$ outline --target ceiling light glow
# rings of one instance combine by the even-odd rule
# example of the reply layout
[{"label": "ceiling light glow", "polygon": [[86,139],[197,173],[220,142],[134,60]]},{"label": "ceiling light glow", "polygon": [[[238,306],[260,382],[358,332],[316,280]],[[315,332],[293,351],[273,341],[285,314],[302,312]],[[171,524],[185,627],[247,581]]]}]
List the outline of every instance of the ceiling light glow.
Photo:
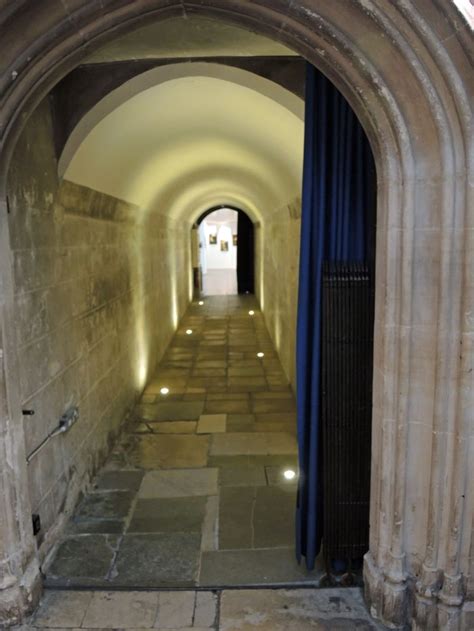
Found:
[{"label": "ceiling light glow", "polygon": [[264,353],[262,352],[258,352],[257,355],[258,358],[262,358],[264,357]]},{"label": "ceiling light glow", "polygon": [[248,312],[250,316],[252,316],[256,313],[252,310],[251,310]]},{"label": "ceiling light glow", "polygon": [[187,329],[186,332],[187,335],[191,335],[193,333],[192,329]]},{"label": "ceiling light glow", "polygon": [[283,474],[286,480],[292,480],[296,477],[296,473],[294,470],[288,469],[284,471]]},{"label": "ceiling light glow", "polygon": [[163,387],[160,389],[160,393],[163,395],[167,395],[169,392],[169,388],[165,387]]}]

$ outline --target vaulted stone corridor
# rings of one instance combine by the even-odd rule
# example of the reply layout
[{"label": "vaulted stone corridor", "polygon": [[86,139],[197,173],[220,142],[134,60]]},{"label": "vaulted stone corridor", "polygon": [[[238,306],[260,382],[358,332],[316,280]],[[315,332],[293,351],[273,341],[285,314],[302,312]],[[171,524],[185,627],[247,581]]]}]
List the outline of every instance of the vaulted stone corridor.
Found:
[{"label": "vaulted stone corridor", "polygon": [[223,586],[317,584],[322,568],[307,573],[296,561],[294,551],[294,517],[297,474],[296,416],[294,395],[276,353],[254,296],[216,296],[193,302],[136,408],[132,411],[124,434],[113,450],[109,460],[92,485],[91,491],[81,500],[63,538],[44,567],[47,587],[82,587],[218,587]]},{"label": "vaulted stone corridor", "polygon": [[[22,629],[213,629],[221,631],[380,628],[420,631],[467,631],[474,628],[474,461],[473,102],[474,12],[470,0],[139,0],[13,0],[0,3],[0,507],[0,627]],[[370,247],[374,302],[368,357],[367,433],[357,433],[366,446],[365,530],[363,567],[355,568],[364,588],[321,590],[321,563],[310,574],[295,562],[294,513],[298,456],[316,491],[302,500],[315,509],[319,471],[300,455],[319,455],[319,402],[302,408],[302,398],[318,389],[320,380],[300,379],[301,368],[319,367],[317,350],[305,357],[296,341],[303,285],[309,297],[323,276],[313,257],[300,256],[300,235],[323,241],[321,227],[343,201],[356,208],[339,176],[327,177],[316,196],[301,181],[315,183],[322,163],[302,157],[314,128],[329,129],[325,108],[313,104],[306,120],[308,63],[337,96],[326,108],[335,115],[342,94],[374,158]],[[199,243],[193,237],[199,217],[217,208],[246,214],[252,233],[254,295],[200,297]],[[312,157],[336,157],[352,133],[333,134],[328,152],[316,141]],[[214,291],[235,291],[226,278],[211,269]],[[320,512],[298,540],[317,535]],[[218,244],[224,253],[240,236],[232,231]],[[314,338],[319,338],[319,319],[308,317]],[[326,195],[329,180],[342,195]],[[349,167],[348,178],[362,183]]]}]

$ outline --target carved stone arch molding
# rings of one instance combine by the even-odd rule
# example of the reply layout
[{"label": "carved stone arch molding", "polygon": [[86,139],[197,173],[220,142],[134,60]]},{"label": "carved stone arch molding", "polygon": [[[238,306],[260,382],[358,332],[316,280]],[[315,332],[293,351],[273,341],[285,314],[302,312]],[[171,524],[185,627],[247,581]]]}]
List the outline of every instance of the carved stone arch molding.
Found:
[{"label": "carved stone arch molding", "polygon": [[474,325],[472,245],[473,235],[473,104],[472,31],[465,16],[451,0],[218,0],[42,0],[38,2],[13,1],[1,3],[0,76],[0,245],[2,341],[0,384],[0,622],[19,620],[36,602],[41,584],[31,526],[18,390],[18,372],[13,344],[12,278],[5,191],[9,157],[24,122],[44,95],[88,54],[116,36],[151,21],[178,15],[199,14],[230,22],[268,36],[291,47],[325,72],[348,98],[370,137],[378,170],[377,254],[370,552],[366,555],[364,571],[367,601],[373,614],[397,629],[411,624],[414,629],[473,629],[474,587],[472,528],[474,499],[473,470],[474,455],[472,385]]}]

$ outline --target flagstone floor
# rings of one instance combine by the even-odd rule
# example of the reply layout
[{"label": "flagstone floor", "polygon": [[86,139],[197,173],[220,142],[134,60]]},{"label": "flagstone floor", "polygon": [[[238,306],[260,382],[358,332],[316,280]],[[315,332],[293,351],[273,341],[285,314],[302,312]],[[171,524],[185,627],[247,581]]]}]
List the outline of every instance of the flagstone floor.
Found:
[{"label": "flagstone floor", "polygon": [[150,631],[154,629],[181,631],[300,631],[381,631],[387,628],[371,619],[367,611],[359,588],[298,589],[256,589],[201,591],[128,591],[124,592],[96,591],[46,591],[39,609],[32,618],[12,631],[50,630],[61,631],[107,630],[124,631]]},{"label": "flagstone floor", "polygon": [[[321,575],[321,567],[310,573],[296,562],[294,552],[294,525],[296,478],[285,478],[297,472],[297,459],[295,401],[254,297],[221,296],[205,298],[202,307],[195,301],[186,313],[172,342],[145,391],[123,435],[89,493],[81,500],[62,540],[43,569],[48,588],[63,587],[112,589],[275,586],[316,585]],[[162,388],[169,388],[168,395],[161,394]]]}]

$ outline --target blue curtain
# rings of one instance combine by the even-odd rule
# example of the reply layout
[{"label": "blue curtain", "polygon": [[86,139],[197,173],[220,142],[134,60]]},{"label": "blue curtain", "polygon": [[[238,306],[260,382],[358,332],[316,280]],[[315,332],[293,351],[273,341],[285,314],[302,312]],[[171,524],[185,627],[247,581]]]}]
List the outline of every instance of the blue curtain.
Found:
[{"label": "blue curtain", "polygon": [[297,386],[299,455],[300,477],[298,490],[296,520],[296,550],[298,561],[304,556],[308,569],[313,569],[321,544],[322,534],[322,462],[324,456],[321,452],[320,426],[321,318],[322,261],[366,261],[373,258],[373,238],[375,187],[375,171],[371,149],[363,129],[347,101],[329,80],[308,63],[307,67],[304,158],[297,337]]}]

